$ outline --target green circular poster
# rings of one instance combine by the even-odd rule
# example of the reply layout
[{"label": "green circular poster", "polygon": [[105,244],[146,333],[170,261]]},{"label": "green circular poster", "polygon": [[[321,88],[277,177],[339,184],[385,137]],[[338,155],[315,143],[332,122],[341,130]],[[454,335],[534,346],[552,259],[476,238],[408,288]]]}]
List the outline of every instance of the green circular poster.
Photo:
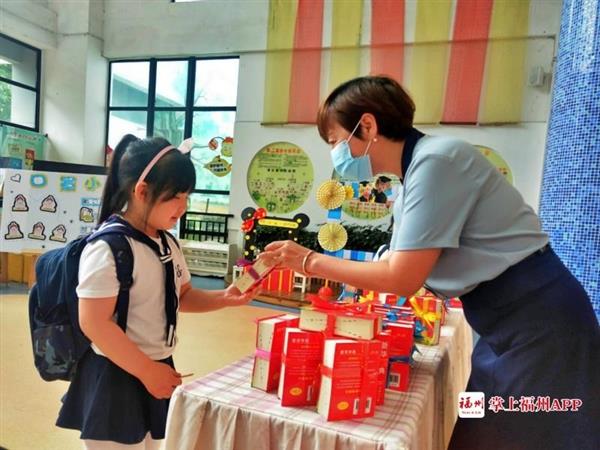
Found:
[{"label": "green circular poster", "polygon": [[487,158],[489,162],[497,168],[505,177],[510,184],[513,184],[513,179],[512,172],[506,161],[495,151],[488,147],[480,145],[475,145],[476,148]]},{"label": "green circular poster", "polygon": [[288,213],[297,209],[305,203],[312,188],[314,176],[313,165],[306,153],[297,145],[287,142],[274,142],[263,147],[254,157],[249,166],[247,178],[247,184],[250,195],[256,204],[271,213]]}]

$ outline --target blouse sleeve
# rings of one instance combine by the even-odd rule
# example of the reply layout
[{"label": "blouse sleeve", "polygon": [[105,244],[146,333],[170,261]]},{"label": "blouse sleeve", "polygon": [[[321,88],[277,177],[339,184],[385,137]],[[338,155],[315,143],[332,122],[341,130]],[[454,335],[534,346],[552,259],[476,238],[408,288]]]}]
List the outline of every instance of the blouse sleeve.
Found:
[{"label": "blouse sleeve", "polygon": [[119,283],[117,278],[115,261],[111,250],[108,244],[99,239],[85,246],[80,258],[79,273],[79,283],[76,291],[79,298],[104,298],[117,296],[119,289]]}]

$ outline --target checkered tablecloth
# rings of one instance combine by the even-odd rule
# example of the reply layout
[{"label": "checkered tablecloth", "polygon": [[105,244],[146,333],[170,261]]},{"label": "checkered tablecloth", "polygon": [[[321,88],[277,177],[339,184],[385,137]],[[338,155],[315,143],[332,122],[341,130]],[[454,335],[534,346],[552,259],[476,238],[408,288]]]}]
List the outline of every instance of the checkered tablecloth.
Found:
[{"label": "checkered tablecloth", "polygon": [[315,408],[281,407],[275,393],[267,393],[250,387],[253,358],[249,356],[204,377],[179,387],[172,397],[167,425],[166,446],[168,450],[204,449],[209,450],[255,450],[268,449],[321,450],[354,449],[359,450],[444,449],[448,444],[457,415],[457,398],[460,391],[464,390],[470,370],[470,358],[472,347],[472,334],[461,310],[450,310],[438,346],[418,346],[420,353],[415,354],[415,364],[412,370],[408,392],[397,392],[386,390],[385,404],[377,407],[375,417],[357,420],[328,422],[316,413]]}]

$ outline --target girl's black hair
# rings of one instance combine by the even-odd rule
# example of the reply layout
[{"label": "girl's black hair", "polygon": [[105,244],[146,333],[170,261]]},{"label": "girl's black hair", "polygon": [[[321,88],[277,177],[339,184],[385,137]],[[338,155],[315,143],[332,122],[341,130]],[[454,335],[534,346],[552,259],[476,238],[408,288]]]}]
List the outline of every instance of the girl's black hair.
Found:
[{"label": "girl's black hair", "polygon": [[[160,137],[141,139],[129,134],[124,136],[115,148],[102,198],[101,212],[97,223],[101,223],[109,218],[112,214],[121,212],[128,201],[142,172],[157,153],[171,144],[165,139]],[[159,199],[168,200],[180,193],[189,193],[194,189],[196,180],[195,170],[189,154],[185,155],[175,148],[162,156],[149,172],[145,179],[148,186],[148,193],[149,197],[148,212]]]}]

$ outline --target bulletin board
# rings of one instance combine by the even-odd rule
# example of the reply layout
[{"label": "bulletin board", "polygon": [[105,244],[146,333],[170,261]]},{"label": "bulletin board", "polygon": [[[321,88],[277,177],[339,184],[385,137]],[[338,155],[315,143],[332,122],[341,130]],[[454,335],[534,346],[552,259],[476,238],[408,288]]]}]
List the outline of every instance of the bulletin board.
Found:
[{"label": "bulletin board", "polygon": [[288,213],[296,210],[304,204],[308,197],[312,188],[314,177],[313,165],[307,154],[295,144],[287,142],[274,142],[263,147],[255,156],[249,166],[247,178],[247,185],[251,197],[258,207],[264,208],[271,213]]},{"label": "bulletin board", "polygon": [[0,226],[0,246],[2,251],[18,253],[33,250],[47,250],[60,247],[81,235],[91,232],[97,222],[100,206],[101,197],[106,179],[105,175],[84,174],[4,169],[3,180],[4,178],[2,215]]}]

